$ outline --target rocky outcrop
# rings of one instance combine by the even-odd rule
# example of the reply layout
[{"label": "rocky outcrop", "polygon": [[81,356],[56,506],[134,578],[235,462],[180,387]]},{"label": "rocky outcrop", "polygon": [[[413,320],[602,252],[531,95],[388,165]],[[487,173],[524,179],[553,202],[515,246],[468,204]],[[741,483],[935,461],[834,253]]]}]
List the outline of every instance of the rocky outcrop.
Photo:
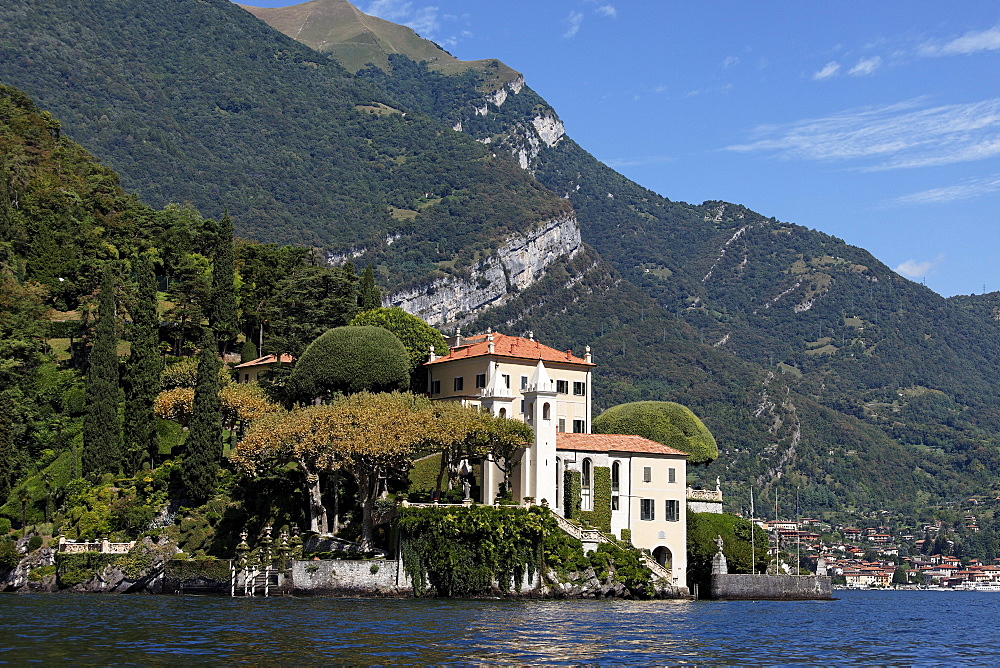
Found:
[{"label": "rocky outcrop", "polygon": [[531,286],[543,277],[548,267],[557,259],[574,257],[582,248],[579,225],[574,214],[566,214],[541,224],[529,232],[512,236],[490,257],[464,275],[450,275],[419,287],[392,295],[385,300],[387,306],[397,306],[435,326],[458,324],[471,320],[483,309],[503,304],[514,294]]}]

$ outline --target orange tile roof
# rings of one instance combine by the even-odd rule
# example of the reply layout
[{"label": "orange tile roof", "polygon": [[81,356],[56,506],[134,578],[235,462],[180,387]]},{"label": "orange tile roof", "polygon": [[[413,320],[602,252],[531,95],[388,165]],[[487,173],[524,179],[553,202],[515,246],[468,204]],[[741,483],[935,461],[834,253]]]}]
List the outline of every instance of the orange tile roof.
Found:
[{"label": "orange tile roof", "polygon": [[[527,338],[493,333],[494,355],[504,357],[537,361],[566,363],[590,366],[595,366],[594,364],[574,355],[569,351],[560,351]],[[463,338],[462,345],[451,349],[449,354],[427,363],[428,365],[482,356],[491,355],[486,334]]]},{"label": "orange tile roof", "polygon": [[565,433],[557,433],[557,449],[566,450],[596,452],[625,452],[679,456],[686,456],[688,454],[637,435],[593,434]]},{"label": "orange tile roof", "polygon": [[[251,361],[239,364],[234,368],[239,368],[253,366],[258,366],[268,364],[274,364],[277,360],[276,355],[270,354]],[[281,364],[290,364],[294,362],[295,358],[289,354],[285,353],[281,353]]]}]

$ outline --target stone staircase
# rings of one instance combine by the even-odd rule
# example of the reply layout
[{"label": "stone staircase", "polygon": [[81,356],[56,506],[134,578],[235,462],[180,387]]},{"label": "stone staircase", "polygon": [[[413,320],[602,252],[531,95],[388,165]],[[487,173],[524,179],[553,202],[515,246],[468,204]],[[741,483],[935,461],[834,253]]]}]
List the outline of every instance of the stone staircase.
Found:
[{"label": "stone staircase", "polygon": [[[570,522],[556,513],[550,511],[558,525],[564,532],[582,542],[585,552],[596,549],[598,544],[614,542],[611,538],[598,529],[590,528],[585,529]],[[664,580],[669,583],[674,583],[674,579],[670,570],[666,569],[644,551],[640,550],[641,558],[645,566],[649,568],[655,578]]]}]

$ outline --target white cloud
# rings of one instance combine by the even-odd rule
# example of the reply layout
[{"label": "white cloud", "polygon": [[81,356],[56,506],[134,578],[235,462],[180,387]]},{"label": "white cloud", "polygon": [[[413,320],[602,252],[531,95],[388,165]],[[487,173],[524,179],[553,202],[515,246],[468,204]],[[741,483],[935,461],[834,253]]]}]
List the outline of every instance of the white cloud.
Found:
[{"label": "white cloud", "polygon": [[875,57],[865,58],[859,61],[848,73],[849,75],[856,76],[867,76],[872,74],[881,66],[882,60],[879,56],[873,56]]},{"label": "white cloud", "polygon": [[583,12],[571,11],[567,19],[569,26],[563,36],[565,38],[572,38],[577,34],[584,18]]},{"label": "white cloud", "polygon": [[736,65],[740,63],[740,59],[735,56],[729,56],[724,59],[722,63],[722,67],[727,69]]},{"label": "white cloud", "polygon": [[943,44],[929,44],[922,47],[921,51],[924,55],[933,56],[956,55],[967,55],[983,51],[1000,50],[1000,24],[991,28],[980,31],[971,31],[960,37]]},{"label": "white cloud", "polygon": [[973,161],[1000,155],[1000,97],[973,103],[927,107],[927,99],[919,98],[891,105],[847,110],[822,118],[801,120],[790,124],[758,127],[749,142],[728,146],[727,150],[743,152],[767,152],[782,158],[824,161],[854,161],[858,170],[871,171],[931,166]]},{"label": "white cloud", "polygon": [[946,203],[960,200],[971,199],[1000,191],[1000,173],[993,176],[970,180],[960,184],[931,189],[898,197],[889,203],[898,205],[914,205]]},{"label": "white cloud", "polygon": [[666,162],[674,162],[676,158],[669,156],[644,156],[646,157],[624,158],[620,158],[605,160],[605,164],[615,169],[624,167],[641,166],[665,163]]},{"label": "white cloud", "polygon": [[925,276],[942,263],[944,259],[944,255],[940,255],[933,260],[929,261],[918,262],[914,259],[910,259],[898,265],[894,270],[898,273],[909,278],[914,279],[921,278]]},{"label": "white cloud", "polygon": [[606,4],[596,8],[595,12],[600,15],[613,18],[617,16],[617,11],[615,7],[610,4]]},{"label": "white cloud", "polygon": [[444,44],[452,46],[459,40],[454,36],[442,39],[436,37],[436,32],[441,28],[438,16],[440,7],[429,5],[414,8],[413,3],[407,0],[373,0],[363,11],[368,14],[390,21],[403,24],[411,28],[423,37],[437,39]]},{"label": "white cloud", "polygon": [[839,63],[835,61],[832,61],[828,63],[821,69],[813,74],[812,79],[815,80],[823,80],[835,76],[840,69]]}]

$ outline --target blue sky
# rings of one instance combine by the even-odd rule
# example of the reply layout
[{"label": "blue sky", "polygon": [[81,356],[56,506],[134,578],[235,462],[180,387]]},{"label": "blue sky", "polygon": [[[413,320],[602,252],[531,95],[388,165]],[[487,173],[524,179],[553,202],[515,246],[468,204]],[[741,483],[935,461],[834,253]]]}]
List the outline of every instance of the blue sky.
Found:
[{"label": "blue sky", "polygon": [[[865,248],[900,273],[946,295],[1000,291],[1000,5],[989,2],[894,1],[817,3],[786,0],[716,2],[572,0],[470,2],[466,0],[360,0],[356,6],[368,13],[408,25],[462,59],[498,58],[524,74],[526,82],[554,106],[574,139],[595,156],[641,184],[669,198],[691,202],[720,199],[744,204],[763,214],[830,233]],[[248,0],[259,6],[289,6],[288,0]]]}]

